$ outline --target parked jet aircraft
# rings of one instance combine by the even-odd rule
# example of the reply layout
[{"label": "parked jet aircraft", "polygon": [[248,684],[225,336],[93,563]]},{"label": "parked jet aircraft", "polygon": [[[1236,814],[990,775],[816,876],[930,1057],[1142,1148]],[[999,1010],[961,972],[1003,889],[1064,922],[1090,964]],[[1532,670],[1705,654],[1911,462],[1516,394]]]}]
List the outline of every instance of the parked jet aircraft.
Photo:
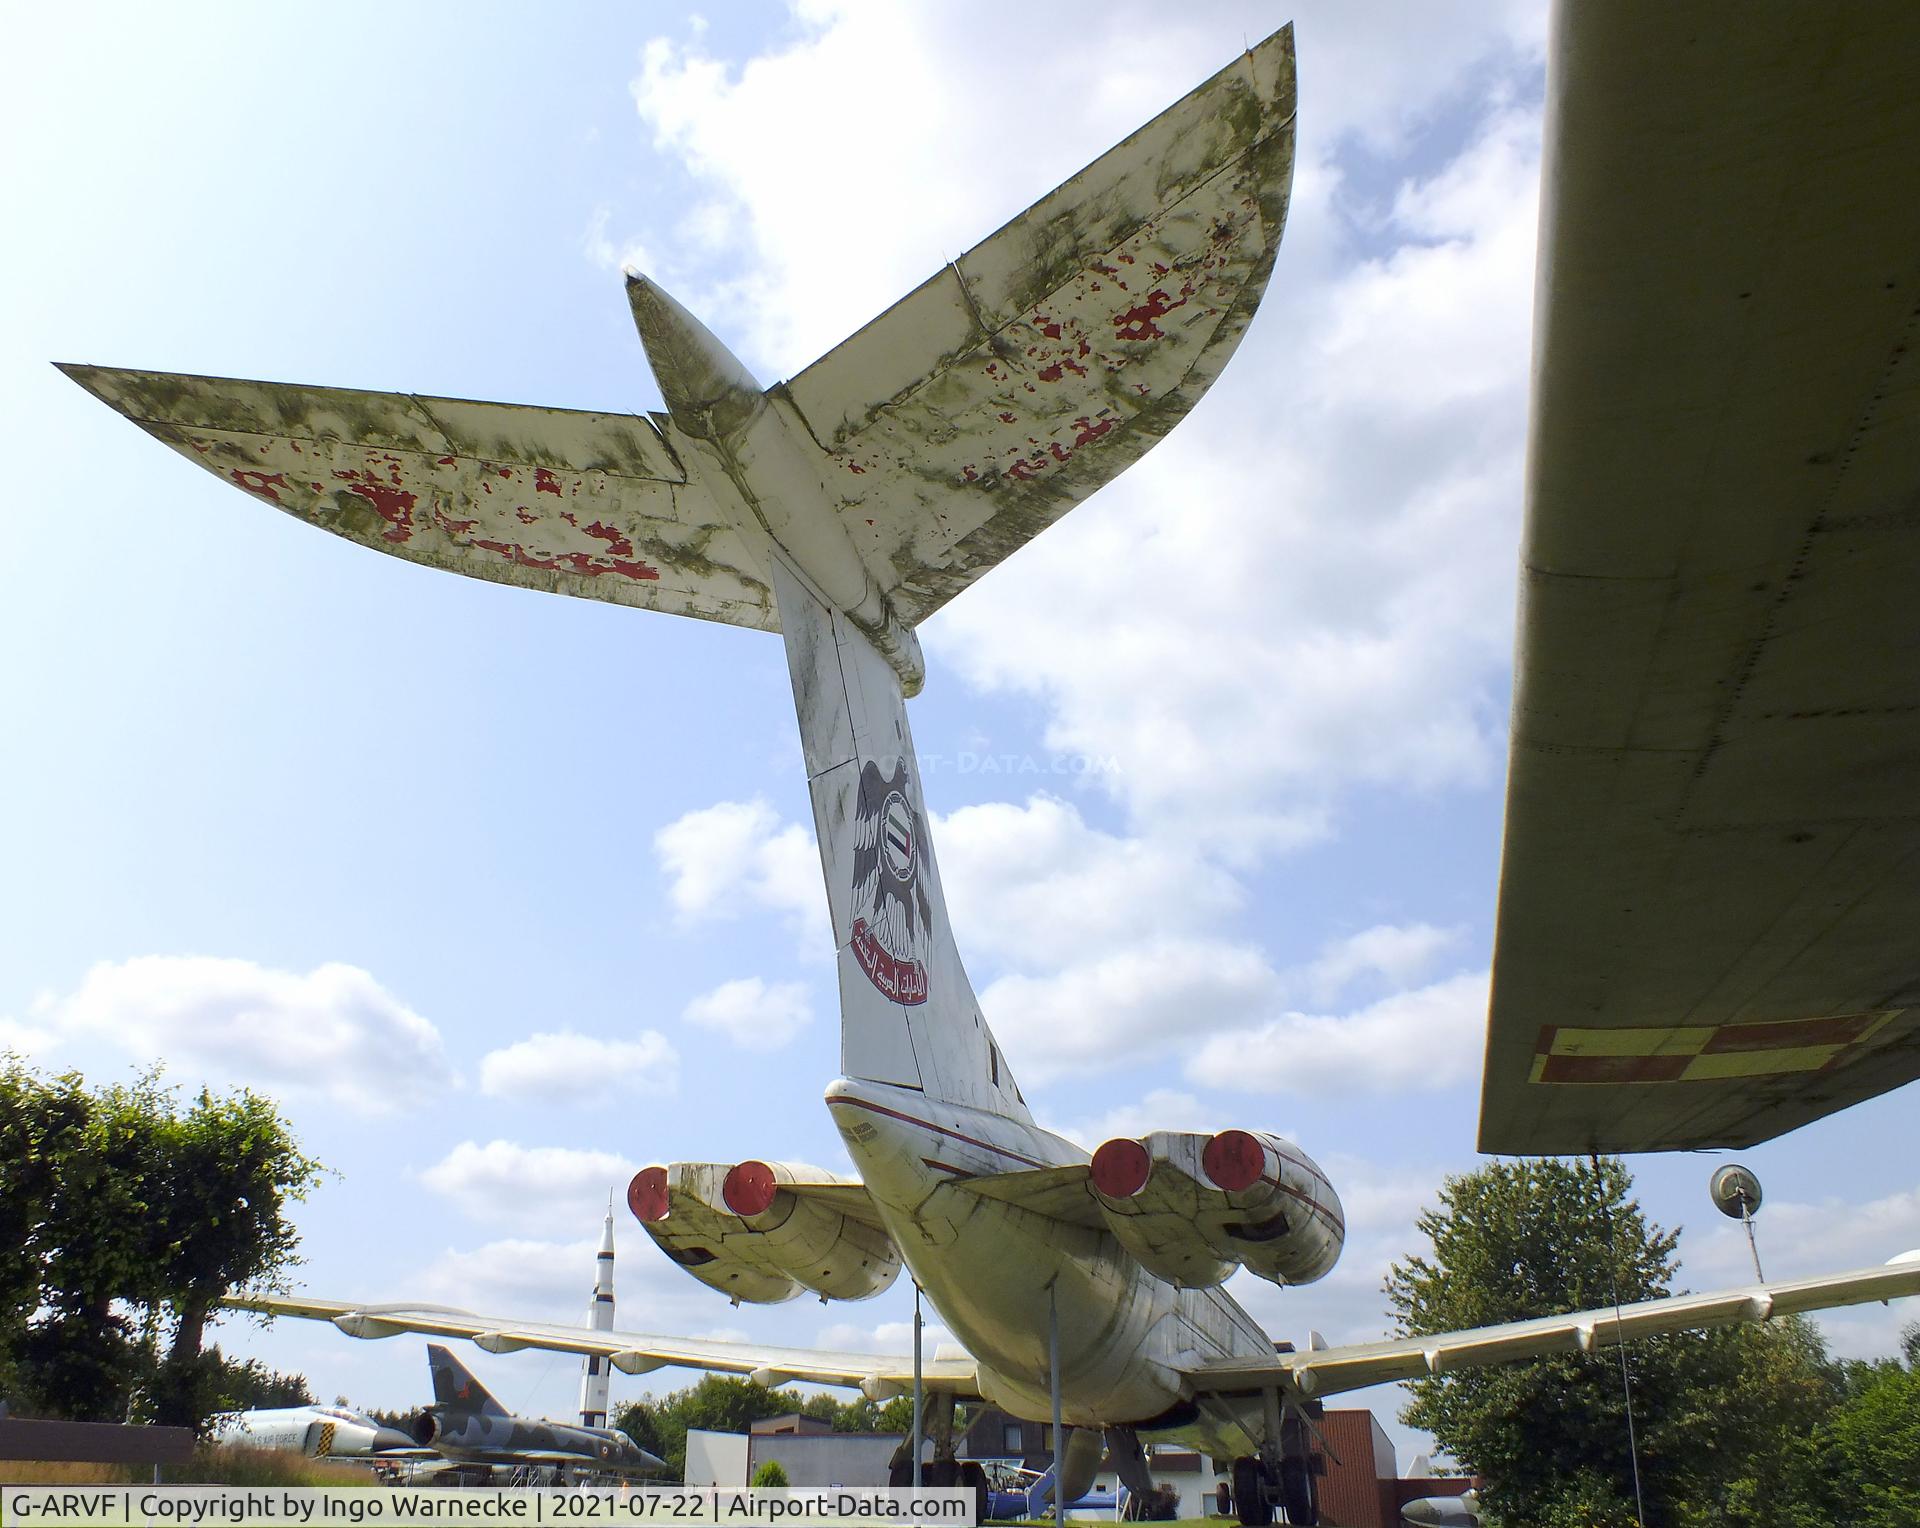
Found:
[{"label": "parked jet aircraft", "polygon": [[601,1426],[585,1426],[522,1418],[509,1413],[474,1375],[444,1347],[436,1344],[427,1348],[436,1402],[409,1420],[411,1441],[460,1463],[511,1464],[556,1464],[591,1473],[641,1474],[665,1471],[665,1462],[635,1444],[624,1432]]},{"label": "parked jet aircraft", "polygon": [[[1477,1490],[1468,1489],[1456,1494],[1437,1494],[1413,1499],[1401,1504],[1401,1518],[1411,1528],[1480,1528],[1482,1521]],[[1408,1470],[1408,1479],[1427,1478],[1433,1475],[1428,1455],[1416,1455]]]},{"label": "parked jet aircraft", "polygon": [[341,1407],[310,1405],[293,1407],[257,1409],[215,1417],[210,1434],[215,1442],[302,1453],[311,1457],[371,1458],[404,1456],[421,1452],[420,1444],[409,1434],[380,1423],[365,1414]]},{"label": "parked jet aircraft", "polygon": [[[378,551],[481,578],[781,632],[789,663],[838,957],[843,1057],[825,1099],[860,1177],[764,1160],[646,1168],[630,1185],[629,1205],[670,1257],[734,1300],[866,1297],[908,1268],[966,1349],[927,1366],[931,1388],[1073,1423],[1062,1488],[1074,1495],[1105,1431],[1129,1484],[1144,1489],[1143,1433],[1229,1457],[1241,1520],[1317,1519],[1308,1455],[1312,1398],[1393,1379],[1920,1291],[1920,1266],[1897,1266],[1541,1318],[1487,1329],[1283,1353],[1220,1285],[1237,1266],[1284,1285],[1311,1283],[1335,1265],[1345,1233],[1338,1194],[1306,1153],[1267,1131],[1156,1132],[1086,1152],[1035,1124],[970,987],[951,934],[904,705],[924,677],[914,626],[1144,453],[1196,402],[1230,357],[1264,289],[1287,213],[1293,151],[1294,49],[1283,29],[789,381],[764,391],[716,338],[644,276],[627,293],[667,411],[643,418],[71,366],[70,375],[173,448],[277,508]],[[1913,197],[1886,208],[1914,134],[1883,131],[1875,112],[1913,109],[1901,66],[1913,47],[1881,45],[1863,15],[1913,34],[1916,12],[1785,13],[1762,28],[1626,3],[1563,14],[1555,49],[1541,282],[1549,297],[1602,258],[1565,245],[1566,229],[1631,253],[1648,230],[1584,217],[1589,202],[1629,203],[1644,178],[1686,177],[1687,225],[1712,224],[1710,248],[1798,250],[1784,292],[1826,251],[1874,248],[1899,299],[1857,296],[1884,324],[1911,307]],[[1553,1136],[1496,1136],[1523,1149],[1673,1144],[1659,1129],[1597,1127],[1621,1078],[1711,1122],[1767,1110],[1775,1128],[1846,1100],[1864,1046],[1894,1075],[1912,1075],[1912,1029],[1885,1004],[1847,1002],[1815,1037],[1725,1005],[1678,1070],[1616,1066],[1617,1058],[1677,1054],[1668,1039],[1579,1027],[1604,989],[1496,1004],[1488,1099],[1520,1098],[1526,1118],[1576,1122]],[[629,1373],[672,1364],[898,1393],[910,1376],[900,1359],[525,1323],[432,1307],[257,1297],[235,1305],[329,1320],[356,1337],[417,1332],[604,1356]],[[1804,789],[1817,750],[1784,782],[1754,774],[1744,811],[1678,826],[1687,846],[1710,845],[1684,886],[1705,917],[1722,904],[1713,845],[1789,825],[1778,793]],[[1744,449],[1737,439],[1673,483],[1624,447],[1638,477],[1602,503],[1567,509],[1636,577],[1642,538],[1619,531],[1624,505],[1696,487]],[[1556,938],[1599,950],[1536,862],[1522,906],[1512,855],[1501,926],[1503,972],[1514,969],[1512,918],[1545,931],[1530,968],[1549,969]],[[1623,378],[1541,395],[1535,456],[1581,442]],[[1765,221],[1814,177],[1836,180],[1849,213],[1820,238]],[[1912,430],[1872,436],[1884,399],[1832,442],[1835,494],[1850,463],[1907,451]],[[1623,876],[1663,886],[1666,845],[1626,828],[1613,861]],[[1772,339],[1783,406],[1804,386],[1791,347],[1824,325],[1786,324]],[[1734,345],[1717,325],[1665,310],[1647,322],[1675,344]],[[1582,648],[1613,639],[1572,627],[1552,656],[1581,696]],[[1691,555],[1745,524],[1706,516],[1668,538]],[[1648,156],[1646,177],[1601,172],[1626,128]],[[1832,906],[1863,848],[1832,851],[1818,885]],[[1567,1025],[1515,1070],[1512,1036],[1545,1019]],[[1516,766],[1516,822],[1573,820],[1527,796],[1533,777]],[[1697,366],[1735,392],[1756,376],[1715,349]],[[1626,298],[1571,327],[1603,339],[1633,316]],[[1912,528],[1897,506],[1847,522],[1863,538]],[[1712,135],[1764,117],[1771,158]],[[1593,730],[1631,713],[1574,699],[1562,713]],[[1875,853],[1890,865],[1916,841],[1910,813]],[[1563,377],[1553,322],[1541,329],[1543,383]],[[1523,665],[1521,740],[1543,693]],[[1910,631],[1913,605],[1889,583],[1884,607]],[[1910,920],[1883,932],[1911,972]],[[1531,546],[1561,520],[1535,500]],[[1771,479],[1741,470],[1738,508]],[[1790,955],[1787,925],[1752,960]],[[1744,684],[1748,650],[1729,640],[1723,653]],[[1662,443],[1698,424],[1683,410],[1659,432]],[[1882,719],[1908,739],[1917,706]],[[1643,62],[1664,70],[1658,96],[1641,87]],[[1738,550],[1726,557],[1726,588],[1745,581]],[[1817,522],[1792,566],[1817,559]],[[1601,775],[1639,766],[1596,754]],[[1840,46],[1848,67],[1809,66]],[[1883,697],[1862,679],[1842,699]]]}]

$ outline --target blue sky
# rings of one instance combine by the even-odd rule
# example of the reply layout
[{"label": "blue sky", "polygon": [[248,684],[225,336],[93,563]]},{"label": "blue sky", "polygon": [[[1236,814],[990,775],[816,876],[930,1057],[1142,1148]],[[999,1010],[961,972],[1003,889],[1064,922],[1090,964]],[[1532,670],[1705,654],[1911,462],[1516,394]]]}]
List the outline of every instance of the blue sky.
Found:
[{"label": "blue sky", "polygon": [[[818,1098],[837,1058],[830,966],[783,659],[771,637],[435,575],[319,535],[216,483],[67,384],[48,362],[78,361],[613,410],[659,407],[620,289],[621,264],[645,267],[770,381],[790,374],[1290,15],[1267,5],[1065,7],[808,3],[715,8],[406,6],[4,9],[0,37],[23,67],[0,103],[0,403],[11,470],[0,671],[0,1042],[102,1080],[159,1057],[180,1084],[249,1082],[282,1099],[303,1141],[337,1172],[298,1213],[313,1293],[434,1299],[561,1320],[583,1313],[604,1195],[647,1161],[765,1156],[845,1165]],[[1205,404],[1148,459],[924,628],[930,680],[911,710],[961,945],[1005,1050],[1042,1119],[1083,1135],[1236,1124],[1288,1133],[1334,1172],[1355,1230],[1341,1270],[1313,1290],[1243,1292],[1275,1336],[1369,1337],[1386,1324],[1377,1282],[1445,1172],[1470,1168],[1500,821],[1542,83],[1540,7],[1300,5],[1300,155],[1291,223],[1262,313]],[[1920,1199],[1894,1096],[1746,1154],[1769,1188],[1761,1242],[1772,1274],[1873,1262],[1920,1243]],[[899,1344],[909,1300],[734,1310],[665,1263],[621,1212],[621,1325],[793,1341]],[[398,1407],[425,1395],[422,1347],[291,1324],[222,1338],[363,1403]],[[1681,1224],[1690,1283],[1739,1280],[1746,1249],[1707,1207],[1705,1157],[1636,1162],[1654,1215]],[[565,1414],[575,1366],[530,1354],[476,1363],[513,1404]],[[1878,1308],[1828,1323],[1842,1352],[1890,1352],[1900,1315]]]}]

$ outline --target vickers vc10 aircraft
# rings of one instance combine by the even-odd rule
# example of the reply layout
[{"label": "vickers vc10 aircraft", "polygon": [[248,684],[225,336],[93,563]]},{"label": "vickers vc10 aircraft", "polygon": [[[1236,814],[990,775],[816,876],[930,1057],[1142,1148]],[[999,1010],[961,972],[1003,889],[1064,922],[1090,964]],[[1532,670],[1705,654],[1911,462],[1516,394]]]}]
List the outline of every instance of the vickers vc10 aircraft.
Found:
[{"label": "vickers vc10 aircraft", "polygon": [[[736,1301],[868,1297],[908,1270],[965,1348],[925,1366],[930,1389],[1072,1424],[1062,1487],[1071,1494],[1107,1439],[1129,1483],[1145,1484],[1140,1438],[1171,1438],[1230,1460],[1241,1521],[1317,1521],[1309,1453],[1314,1399],[1374,1383],[1920,1291],[1913,1263],[1419,1337],[1284,1352],[1220,1286],[1237,1267],[1289,1287],[1331,1270],[1345,1235],[1339,1194],[1306,1152],[1262,1128],[1111,1140],[1090,1154],[1035,1122],[974,996],[952,936],[904,703],[923,682],[915,626],[1141,456],[1194,406],[1232,354],[1265,288],[1287,214],[1294,151],[1294,48],[1289,28],[1261,43],[791,380],[764,390],[717,338],[644,276],[629,275],[627,296],[667,410],[641,417],[80,367],[71,376],[184,456],[286,513],[384,553],[479,578],[780,632],[788,659],[839,966],[842,1065],[824,1097],[859,1177],[767,1159],[647,1168],[630,1185],[630,1206],[669,1257]],[[1819,987],[1737,979],[1762,964],[1786,970],[1820,916],[1814,896],[1723,976],[1707,1016],[1657,1004],[1643,972],[1599,969],[1606,951],[1665,952],[1615,939],[1621,884],[1659,890],[1629,922],[1679,943],[1679,904],[1722,952],[1758,926],[1715,923],[1743,844],[1777,836],[1836,907],[1856,866],[1913,863],[1913,807],[1877,849],[1844,824],[1888,807],[1886,791],[1837,801],[1807,847],[1782,795],[1819,785],[1817,750],[1783,781],[1717,739],[1699,759],[1636,755],[1630,703],[1589,705],[1588,665],[1647,672],[1607,624],[1620,603],[1657,652],[1663,557],[1732,569],[1702,597],[1714,618],[1778,617],[1775,565],[1744,571],[1757,536],[1802,570],[1899,531],[1911,571],[1912,510],[1858,508],[1845,542],[1791,529],[1795,506],[1836,514],[1877,448],[1917,479],[1910,447],[1875,434],[1873,358],[1913,303],[1916,199],[1874,192],[1907,179],[1911,134],[1881,130],[1873,111],[1914,112],[1892,48],[1837,14],[1705,18],[1625,4],[1562,11],[1552,50],[1525,626],[1487,1101],[1487,1145],[1510,1150],[1629,1149],[1758,1138],[1915,1072],[1912,1031],[1883,966],[1914,976],[1911,917],[1838,946],[1877,999],[1835,1009]],[[629,1374],[674,1365],[899,1393],[912,1377],[900,1358],[547,1325],[418,1305],[259,1297],[234,1305],[326,1320],[361,1338],[413,1332],[601,1356]],[[1807,465],[1748,471],[1736,438],[1667,458],[1757,380],[1726,328],[1746,323],[1782,379],[1771,408],[1735,422],[1770,447],[1810,381],[1867,413],[1805,429]],[[1655,692],[1670,723],[1682,698],[1731,726],[1770,670],[1718,628],[1706,654]],[[1799,279],[1829,254],[1876,277],[1828,306],[1855,310],[1848,348],[1791,319]],[[1637,258],[1673,201],[1692,240],[1670,269]],[[1591,462],[1591,427],[1650,420],[1659,453],[1608,435],[1618,459]],[[1695,792],[1676,827],[1655,799],[1610,795],[1609,778]],[[1911,661],[1857,676],[1835,703],[1915,683]],[[1856,736],[1911,748],[1918,706],[1906,705]],[[1713,263],[1728,251],[1779,276],[1733,292]],[[1851,210],[1824,230],[1779,210],[1805,194]],[[1712,810],[1715,771],[1746,769],[1746,809]],[[1553,565],[1586,544],[1624,584]],[[1604,909],[1560,895],[1560,869],[1616,899]],[[1818,379],[1795,366],[1796,344],[1834,351]],[[1692,860],[1672,887],[1665,826]],[[1725,515],[1693,511],[1732,472]],[[1625,821],[1581,815],[1610,800]]]}]

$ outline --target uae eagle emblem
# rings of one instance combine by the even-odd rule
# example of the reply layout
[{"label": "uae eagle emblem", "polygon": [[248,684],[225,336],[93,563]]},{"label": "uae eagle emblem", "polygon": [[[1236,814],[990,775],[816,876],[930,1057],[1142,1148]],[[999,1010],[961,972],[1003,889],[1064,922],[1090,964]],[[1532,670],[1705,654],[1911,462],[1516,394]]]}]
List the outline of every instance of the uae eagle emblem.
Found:
[{"label": "uae eagle emblem", "polygon": [[857,961],[877,989],[890,1000],[906,1006],[926,1002],[929,992],[926,954],[932,931],[931,905],[921,878],[924,831],[921,816],[912,799],[906,761],[902,757],[888,777],[870,760],[863,764],[856,803],[852,885],[854,916],[851,943]]}]

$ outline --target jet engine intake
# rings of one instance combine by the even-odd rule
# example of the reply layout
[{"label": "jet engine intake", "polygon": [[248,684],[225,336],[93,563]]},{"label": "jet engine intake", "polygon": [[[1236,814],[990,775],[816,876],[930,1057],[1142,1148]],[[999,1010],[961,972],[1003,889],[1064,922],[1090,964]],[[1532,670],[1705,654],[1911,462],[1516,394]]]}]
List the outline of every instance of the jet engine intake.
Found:
[{"label": "jet engine intake", "polygon": [[644,1169],[629,1186],[629,1204],[655,1243],[694,1277],[738,1301],[777,1303],[810,1291],[825,1299],[858,1300],[879,1294],[891,1285],[901,1269],[898,1254],[886,1232],[832,1203],[833,1189],[862,1193],[858,1185],[811,1166],[752,1160],[733,1165],[686,1163]]},{"label": "jet engine intake", "polygon": [[1109,1140],[1095,1152],[1089,1172],[1090,1185],[1110,1229],[1126,1250],[1149,1271],[1183,1288],[1205,1288],[1224,1282],[1237,1265],[1279,1284],[1305,1284],[1324,1276],[1336,1264],[1344,1242],[1344,1220],[1339,1200],[1325,1174],[1298,1148],[1272,1134],[1231,1130],[1210,1136],[1184,1132],[1156,1132],[1143,1138]]}]

